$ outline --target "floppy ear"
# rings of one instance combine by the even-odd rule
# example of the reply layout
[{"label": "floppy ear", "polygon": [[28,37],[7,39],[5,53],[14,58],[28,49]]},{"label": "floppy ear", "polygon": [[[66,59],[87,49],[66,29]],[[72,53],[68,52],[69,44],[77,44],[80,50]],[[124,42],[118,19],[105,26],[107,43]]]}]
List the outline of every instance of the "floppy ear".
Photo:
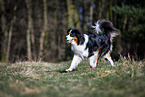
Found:
[{"label": "floppy ear", "polygon": [[81,34],[79,30],[75,29],[76,33],[76,37],[78,38],[78,44],[82,44],[83,40],[84,40],[83,35],[84,34]]},{"label": "floppy ear", "polygon": [[67,34],[69,34],[70,30],[72,30],[74,29],[70,27],[67,31]]}]

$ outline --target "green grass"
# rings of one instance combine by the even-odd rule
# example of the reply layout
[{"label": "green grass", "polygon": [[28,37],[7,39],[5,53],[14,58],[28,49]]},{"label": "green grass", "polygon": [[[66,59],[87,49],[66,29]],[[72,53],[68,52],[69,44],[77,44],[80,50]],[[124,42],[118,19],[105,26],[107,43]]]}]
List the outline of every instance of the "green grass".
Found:
[{"label": "green grass", "polygon": [[64,70],[68,68],[71,62],[52,63],[40,62],[18,62],[14,64],[10,64],[0,65],[0,97],[145,97],[145,62],[137,62],[123,58],[122,58],[117,62],[115,62],[116,66],[115,67],[111,67],[110,63],[107,61],[102,60],[100,61],[98,66],[94,69],[90,68],[89,64],[87,60],[82,62],[77,68],[77,69],[71,72],[64,72]]}]

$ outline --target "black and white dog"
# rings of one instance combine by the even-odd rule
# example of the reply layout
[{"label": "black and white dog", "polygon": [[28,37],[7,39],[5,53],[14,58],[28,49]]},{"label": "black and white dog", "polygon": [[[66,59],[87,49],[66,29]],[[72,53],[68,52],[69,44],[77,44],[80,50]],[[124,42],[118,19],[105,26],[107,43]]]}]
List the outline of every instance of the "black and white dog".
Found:
[{"label": "black and white dog", "polygon": [[[90,64],[92,68],[95,68],[99,58],[103,57],[108,59],[110,62],[112,67],[113,66],[114,66],[113,60],[111,58],[110,53],[112,50],[112,38],[116,36],[117,34],[117,30],[109,20],[98,20],[97,23],[94,24],[96,25],[91,27],[94,28],[97,34],[88,34],[88,35],[80,33],[80,31],[76,29],[70,28],[67,30],[67,34],[68,34],[66,37],[67,42],[71,44],[71,48],[74,52],[74,56],[70,67],[65,71],[71,71],[76,68],[81,61],[87,58],[89,58]],[[104,34],[99,34],[99,32],[103,33]]]}]

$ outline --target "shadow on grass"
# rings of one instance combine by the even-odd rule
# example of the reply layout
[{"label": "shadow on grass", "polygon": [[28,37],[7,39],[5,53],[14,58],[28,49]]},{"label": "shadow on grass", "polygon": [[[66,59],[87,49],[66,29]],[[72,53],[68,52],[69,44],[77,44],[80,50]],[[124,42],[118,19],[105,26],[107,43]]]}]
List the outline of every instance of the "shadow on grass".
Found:
[{"label": "shadow on grass", "polygon": [[57,73],[69,73],[67,71],[63,70],[52,70],[50,71],[46,71],[44,72],[52,73],[56,72]]},{"label": "shadow on grass", "polygon": [[77,71],[77,69],[76,69],[72,71],[59,70],[54,70],[48,71],[50,70],[46,71],[44,72],[51,73],[63,73],[61,74],[66,73],[68,73]]},{"label": "shadow on grass", "polygon": [[63,70],[57,70],[57,72],[62,73],[69,73],[67,71]]}]

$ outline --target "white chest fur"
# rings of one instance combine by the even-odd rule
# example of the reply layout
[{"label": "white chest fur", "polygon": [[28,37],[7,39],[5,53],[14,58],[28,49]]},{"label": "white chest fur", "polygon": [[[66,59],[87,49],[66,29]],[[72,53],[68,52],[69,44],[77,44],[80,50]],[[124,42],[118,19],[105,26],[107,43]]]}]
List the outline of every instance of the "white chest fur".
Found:
[{"label": "white chest fur", "polygon": [[83,44],[79,45],[76,44],[76,42],[72,42],[71,46],[72,44],[72,48],[71,48],[74,52],[75,54],[80,56],[81,58],[82,56],[82,60],[83,59],[88,57],[88,47],[86,50],[86,46],[88,41],[88,37],[85,33],[84,35],[85,41]]}]

